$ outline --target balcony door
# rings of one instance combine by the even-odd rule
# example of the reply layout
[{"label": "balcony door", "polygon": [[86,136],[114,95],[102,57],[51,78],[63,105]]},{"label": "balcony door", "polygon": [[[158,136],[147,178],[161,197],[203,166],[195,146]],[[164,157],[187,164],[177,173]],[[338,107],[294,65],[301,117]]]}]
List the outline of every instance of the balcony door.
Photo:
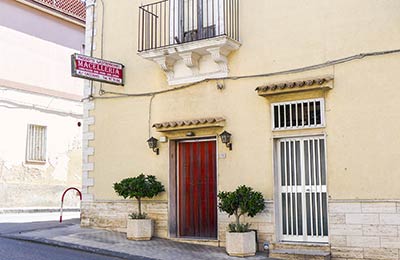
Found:
[{"label": "balcony door", "polygon": [[213,13],[214,5],[212,0],[183,0],[183,6],[181,14],[181,25],[183,29],[183,37],[182,42],[187,42],[214,37],[215,35],[215,23]]},{"label": "balcony door", "polygon": [[211,38],[217,35],[219,35],[224,31],[223,24],[223,8],[224,0],[172,0],[171,5],[172,9],[171,10],[171,25],[173,28],[173,37],[174,43],[181,43],[194,41],[204,39]]}]

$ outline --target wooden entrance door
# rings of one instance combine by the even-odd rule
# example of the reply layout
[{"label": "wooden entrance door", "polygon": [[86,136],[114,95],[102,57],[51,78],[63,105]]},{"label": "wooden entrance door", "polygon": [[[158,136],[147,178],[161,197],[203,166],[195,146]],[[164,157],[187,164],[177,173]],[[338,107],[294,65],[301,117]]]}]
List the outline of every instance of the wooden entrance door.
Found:
[{"label": "wooden entrance door", "polygon": [[178,171],[177,177],[178,187],[178,235],[182,237],[217,238],[217,216],[216,171],[216,140],[195,140],[193,141],[183,141],[178,143],[178,161],[177,165]]}]

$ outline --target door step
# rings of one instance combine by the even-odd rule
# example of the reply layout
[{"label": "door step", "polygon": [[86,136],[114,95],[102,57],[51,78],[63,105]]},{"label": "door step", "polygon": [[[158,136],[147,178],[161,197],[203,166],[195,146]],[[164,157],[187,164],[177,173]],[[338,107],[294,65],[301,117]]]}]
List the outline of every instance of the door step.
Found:
[{"label": "door step", "polygon": [[183,243],[195,244],[202,245],[212,246],[216,247],[220,247],[220,242],[219,240],[209,239],[205,239],[187,238],[169,238],[170,240]]},{"label": "door step", "polygon": [[271,249],[269,257],[271,257],[280,259],[291,260],[331,260],[330,253],[331,252],[327,252],[319,250],[294,249]]},{"label": "door step", "polygon": [[272,243],[270,247],[272,249],[295,249],[314,250],[321,251],[330,252],[330,244],[316,243],[311,244],[311,243],[291,242],[281,242],[279,243]]},{"label": "door step", "polygon": [[330,246],[325,244],[315,244],[293,243],[272,243],[270,250],[270,257],[281,259],[310,260],[331,260],[330,253]]}]

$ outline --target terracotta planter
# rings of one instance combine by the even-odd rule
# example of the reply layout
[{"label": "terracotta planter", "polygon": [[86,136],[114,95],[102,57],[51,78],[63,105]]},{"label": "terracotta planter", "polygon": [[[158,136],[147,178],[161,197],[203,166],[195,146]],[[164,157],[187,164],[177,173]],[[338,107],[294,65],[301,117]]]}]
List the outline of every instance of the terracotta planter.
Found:
[{"label": "terracotta planter", "polygon": [[238,256],[242,257],[247,256],[254,256],[256,252],[256,243],[255,234],[254,230],[253,231],[241,233],[237,232],[226,232],[226,252],[231,256]]},{"label": "terracotta planter", "polygon": [[150,219],[128,219],[127,222],[127,238],[131,240],[150,240],[152,236],[152,229],[153,231],[152,224],[152,220]]}]

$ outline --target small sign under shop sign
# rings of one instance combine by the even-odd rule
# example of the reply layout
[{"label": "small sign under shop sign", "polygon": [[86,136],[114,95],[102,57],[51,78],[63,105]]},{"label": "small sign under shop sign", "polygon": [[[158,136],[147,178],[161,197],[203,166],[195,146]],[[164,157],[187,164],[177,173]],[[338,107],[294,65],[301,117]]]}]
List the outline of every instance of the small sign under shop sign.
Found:
[{"label": "small sign under shop sign", "polygon": [[124,85],[123,78],[123,71],[124,65],[117,63],[87,56],[79,54],[72,54],[71,57],[71,73],[73,77],[77,77],[91,80],[104,82],[117,85]]}]

